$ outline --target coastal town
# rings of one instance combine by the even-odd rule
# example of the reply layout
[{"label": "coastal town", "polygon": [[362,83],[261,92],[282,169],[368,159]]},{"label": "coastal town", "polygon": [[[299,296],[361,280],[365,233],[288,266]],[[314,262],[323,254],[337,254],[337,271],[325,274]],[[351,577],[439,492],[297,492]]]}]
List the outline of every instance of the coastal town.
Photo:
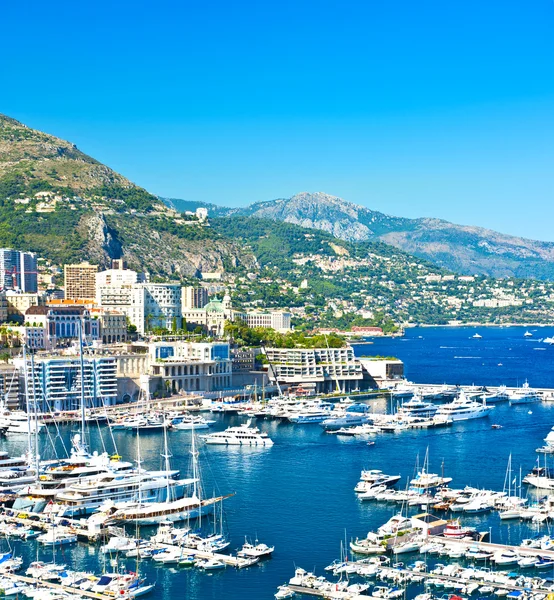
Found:
[{"label": "coastal town", "polygon": [[517,2],[289,1],[44,2],[30,0],[2,4],[0,127],[0,600],[311,600],[554,600],[554,218],[552,158],[554,154],[554,1]]}]

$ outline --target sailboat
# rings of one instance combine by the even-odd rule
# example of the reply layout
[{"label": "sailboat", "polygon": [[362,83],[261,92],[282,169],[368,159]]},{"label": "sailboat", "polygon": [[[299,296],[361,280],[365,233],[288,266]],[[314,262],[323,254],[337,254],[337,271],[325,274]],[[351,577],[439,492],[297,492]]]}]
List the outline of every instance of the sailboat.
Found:
[{"label": "sailboat", "polygon": [[[152,525],[170,521],[175,522],[199,517],[211,513],[215,504],[231,496],[231,495],[202,499],[199,490],[199,484],[198,453],[196,449],[196,442],[193,430],[191,438],[192,478],[188,480],[183,480],[184,485],[193,485],[192,495],[173,500],[169,483],[165,502],[142,502],[140,498],[137,503],[127,503],[119,507],[116,504],[116,510],[111,516],[112,520],[118,522],[134,522],[144,525]],[[164,455],[166,471],[170,472],[170,457],[167,440],[167,432],[164,428]]]}]

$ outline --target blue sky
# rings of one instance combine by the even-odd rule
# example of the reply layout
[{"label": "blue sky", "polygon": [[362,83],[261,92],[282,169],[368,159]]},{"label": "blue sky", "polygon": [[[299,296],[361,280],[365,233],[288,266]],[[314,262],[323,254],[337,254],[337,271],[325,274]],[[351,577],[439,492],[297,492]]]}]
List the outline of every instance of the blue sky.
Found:
[{"label": "blue sky", "polygon": [[220,2],[95,0],[46,2],[5,2],[2,8],[0,111],[74,143],[155,194],[233,205],[288,196],[301,191],[324,191],[399,217],[436,216],[460,223],[480,225],[523,236],[554,241],[554,0],[401,0]]}]

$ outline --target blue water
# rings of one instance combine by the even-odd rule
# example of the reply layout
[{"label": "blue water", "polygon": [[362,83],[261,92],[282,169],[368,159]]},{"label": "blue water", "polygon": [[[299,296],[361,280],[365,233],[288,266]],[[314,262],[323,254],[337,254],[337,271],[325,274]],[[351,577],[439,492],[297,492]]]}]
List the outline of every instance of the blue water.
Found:
[{"label": "blue water", "polygon": [[[409,477],[413,474],[417,456],[421,462],[428,447],[432,469],[454,478],[452,486],[478,485],[502,489],[508,457],[512,452],[513,468],[518,471],[521,464],[524,474],[534,466],[537,455],[534,451],[554,423],[554,405],[538,404],[510,408],[504,404],[496,407],[491,418],[461,423],[445,430],[405,432],[375,437],[376,445],[369,448],[363,441],[324,434],[318,425],[301,426],[268,421],[258,423],[276,442],[271,449],[202,447],[200,459],[206,493],[237,493],[225,503],[225,522],[235,548],[241,546],[245,535],[276,546],[274,557],[258,566],[238,571],[231,569],[206,574],[189,568],[170,568],[143,561],[139,569],[158,586],[151,598],[202,600],[272,599],[277,586],[291,578],[295,565],[323,573],[323,567],[339,556],[340,542],[344,537],[363,536],[397,511],[397,505],[358,502],[353,490],[362,468],[375,468]],[[443,383],[514,384],[528,378],[532,385],[553,387],[552,358],[554,347],[539,351],[538,339],[554,334],[554,329],[539,328],[530,342],[523,338],[524,329],[441,329],[410,329],[404,339],[381,339],[358,353],[393,354],[406,361],[406,375],[415,381]],[[95,547],[80,544],[73,548],[57,551],[57,559],[75,568],[102,571],[102,559]],[[525,525],[502,523],[494,516],[469,518],[465,521],[482,529],[492,528],[494,540],[511,543],[530,533]],[[186,471],[188,467],[190,433],[182,431],[169,434],[174,464]],[[151,468],[160,466],[161,434],[141,435],[141,453]],[[130,458],[136,455],[136,439],[128,432],[114,432],[120,454]],[[14,542],[16,550],[28,561],[37,557],[37,544]],[[216,430],[244,421],[238,417],[217,416]],[[24,442],[2,440],[0,448],[22,452]],[[52,551],[38,548],[40,558],[51,560]],[[93,443],[99,444],[99,432],[93,429],[90,434]],[[490,430],[491,422],[503,424],[502,430]],[[469,339],[476,330],[484,337],[480,340]],[[127,560],[128,567],[135,571],[135,562]]]},{"label": "blue water", "polygon": [[[399,338],[373,338],[372,344],[355,346],[357,355],[395,356],[405,362],[405,378],[419,383],[497,385],[520,386],[527,378],[533,387],[554,387],[554,347],[539,340],[554,336],[554,327],[511,327],[507,328],[477,327],[461,327],[457,328],[409,328],[404,336]],[[481,340],[471,337],[476,333],[482,335]],[[523,337],[526,331],[532,332],[532,337]]]}]

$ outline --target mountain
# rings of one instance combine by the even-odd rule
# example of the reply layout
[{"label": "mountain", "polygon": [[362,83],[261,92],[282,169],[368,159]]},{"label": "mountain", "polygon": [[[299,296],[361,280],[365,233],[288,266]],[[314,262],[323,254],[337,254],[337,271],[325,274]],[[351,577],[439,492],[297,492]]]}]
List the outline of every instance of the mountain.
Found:
[{"label": "mountain", "polygon": [[183,219],[179,213],[169,208],[159,199],[93,158],[83,153],[72,143],[28,127],[12,118],[0,114],[0,246],[33,251],[59,265],[86,259],[105,267],[109,265],[112,258],[124,257],[131,268],[168,278],[180,278],[242,265],[247,267],[256,266],[255,257],[240,245],[218,234],[210,228]]},{"label": "mountain", "polygon": [[530,278],[554,280],[554,243],[536,241],[508,235],[478,227],[453,224],[443,220],[428,218],[410,219],[391,216],[346,201],[340,198],[319,192],[315,193],[301,193],[289,198],[256,203],[245,208],[232,210],[226,214],[276,220],[325,231],[343,240],[356,242],[377,240],[388,243],[409,253],[426,259],[448,270],[464,274],[478,274],[495,277],[507,277]]}]

